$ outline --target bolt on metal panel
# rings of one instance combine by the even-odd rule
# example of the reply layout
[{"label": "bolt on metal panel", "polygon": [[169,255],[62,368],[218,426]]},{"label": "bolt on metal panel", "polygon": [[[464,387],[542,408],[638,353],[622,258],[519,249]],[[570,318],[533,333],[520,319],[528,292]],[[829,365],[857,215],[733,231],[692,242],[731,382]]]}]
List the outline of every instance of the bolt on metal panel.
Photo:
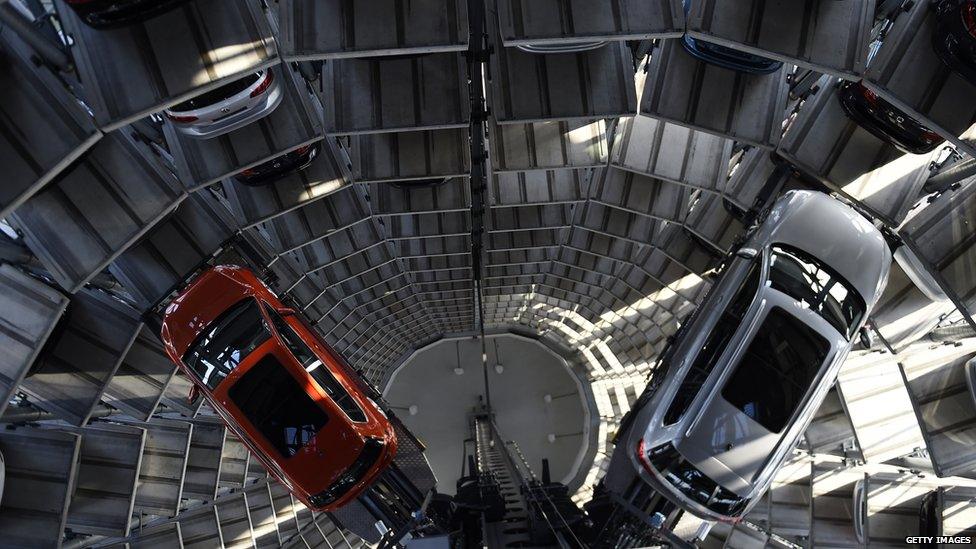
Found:
[{"label": "bolt on metal panel", "polygon": [[505,46],[545,44],[550,45],[571,44],[582,41],[595,40],[641,40],[677,37],[683,33],[685,20],[681,0],[611,0],[603,2],[591,2],[582,0],[498,0],[496,4],[500,35]]},{"label": "bolt on metal panel", "polygon": [[966,473],[976,467],[976,399],[967,383],[966,363],[976,356],[976,341],[970,338],[958,342],[954,345],[937,345],[930,342],[918,342],[901,353],[905,357],[899,364],[921,429],[924,436],[933,468],[938,476],[943,477]]},{"label": "bolt on metal panel", "polygon": [[15,391],[29,370],[60,319],[68,304],[68,298],[44,283],[21,272],[11,265],[0,265],[0,415],[2,415]]},{"label": "bolt on metal panel", "polygon": [[652,54],[640,104],[640,114],[733,139],[740,142],[767,148],[774,148],[780,140],[782,123],[785,118],[788,90],[785,68],[768,75],[746,74],[700,61],[686,52],[677,40],[665,40]]},{"label": "bolt on metal panel", "polygon": [[516,48],[501,48],[490,60],[492,76],[488,94],[494,120],[499,124],[517,123],[522,124],[555,120],[586,121],[632,115],[638,110],[632,58],[630,51],[623,43],[610,43],[598,49],[577,53],[543,54],[529,53]]},{"label": "bolt on metal panel", "polygon": [[308,167],[299,172],[290,174],[262,186],[248,186],[232,178],[224,181],[223,188],[235,217],[243,228],[249,228],[278,216],[325,197],[348,186],[350,182],[343,174],[330,144],[323,141],[318,143],[321,149],[317,156]]},{"label": "bolt on metal panel", "polygon": [[470,151],[467,128],[453,128],[455,129],[425,130],[355,135],[349,137],[353,177],[358,182],[404,181],[422,179],[436,179],[467,176],[470,172]]},{"label": "bolt on metal panel", "polygon": [[217,506],[207,505],[181,513],[178,518],[184,549],[212,549],[216,547],[224,548],[224,541],[220,527]]},{"label": "bolt on metal panel", "polygon": [[70,500],[75,482],[81,439],[77,434],[56,431],[19,427],[0,431],[0,452],[3,456],[5,468],[4,490],[3,499],[0,505],[0,530],[3,534],[2,543],[5,547],[29,549],[41,547],[60,547]]},{"label": "bolt on metal panel", "polygon": [[591,184],[592,170],[553,169],[498,173],[494,174],[489,184],[489,196],[490,206],[495,209],[506,207],[516,207],[534,204],[542,205],[553,204],[573,204],[585,201]]},{"label": "bolt on metal panel", "polygon": [[289,61],[330,59],[334,58],[424,54],[437,52],[464,51],[468,49],[468,29],[467,2],[463,0],[413,0],[408,3],[391,0],[383,0],[366,4],[352,0],[283,0],[279,8],[280,26],[279,40],[282,56]]},{"label": "bolt on metal panel", "polygon": [[976,94],[976,87],[954,72],[938,57],[932,46],[935,23],[935,13],[929,2],[914,2],[909,12],[900,15],[863,76],[865,84],[883,98],[947,139],[960,149],[971,155],[976,155],[976,102],[972,99]]},{"label": "bolt on metal panel", "polygon": [[976,298],[976,279],[972,276],[973,254],[976,250],[972,245],[972,228],[976,220],[976,177],[962,183],[959,189],[942,194],[911,218],[904,223],[899,233],[915,254],[929,270],[930,274],[955,304],[965,316],[970,317]]},{"label": "bolt on metal panel", "polygon": [[104,136],[84,159],[62,174],[56,182],[35,195],[12,214],[11,218],[24,233],[26,243],[59,284],[72,293],[76,292],[164,216],[175,208],[183,198],[177,179],[146,151],[120,131]]},{"label": "bolt on metal panel", "polygon": [[197,0],[143,22],[108,31],[87,27],[63,0],[56,0],[55,4],[65,33],[73,37],[72,53],[81,81],[85,83],[85,99],[99,125],[107,132],[277,63],[276,46],[267,18],[258,0],[231,2],[219,0]]},{"label": "bolt on metal panel", "polygon": [[806,443],[805,447],[813,453],[819,454],[823,453],[845,457],[844,448],[847,442],[854,440],[854,432],[851,422],[837,392],[836,388],[831,388],[809,425],[804,432]]},{"label": "bolt on metal panel", "polygon": [[811,514],[810,535],[809,542],[811,547],[823,546],[856,549],[861,547],[854,533],[853,517],[859,511],[853,508],[853,495],[856,482],[865,478],[865,470],[858,468],[848,468],[839,463],[828,461],[815,461],[812,466],[810,510]]},{"label": "bolt on metal panel", "polygon": [[4,166],[4,184],[0,192],[0,218],[5,218],[12,211],[56,176],[96,143],[101,136],[88,113],[48,69],[31,61],[34,52],[8,27],[0,30],[0,70],[5,76],[5,83],[0,89],[0,145],[0,165]]},{"label": "bolt on metal panel", "polygon": [[820,89],[812,98],[808,98],[777,149],[777,153],[810,177],[857,202],[888,225],[894,227],[900,225],[916,201],[923,186],[930,174],[929,165],[940,154],[939,150],[923,155],[905,154],[871,134],[846,115],[838,97],[839,79],[826,77],[819,81]]},{"label": "bolt on metal panel", "polygon": [[226,210],[207,191],[190,195],[171,216],[154,226],[144,238],[121,255],[109,266],[109,270],[123,285],[128,293],[135,298],[140,310],[146,310],[175,290],[185,277],[220,248],[237,230],[237,224]]},{"label": "bolt on metal panel", "polygon": [[912,407],[905,383],[899,372],[895,357],[886,352],[870,352],[858,351],[851,354],[841,367],[836,386],[838,394],[850,418],[863,459],[870,463],[879,463],[913,453],[916,449],[925,447],[925,443]]},{"label": "bolt on metal panel", "polygon": [[244,170],[272,160],[276,157],[303,146],[311,145],[324,135],[318,114],[312,104],[311,94],[304,80],[286,64],[279,64],[270,69],[281,84],[282,101],[269,115],[223,135],[205,139],[194,138],[181,132],[165,116],[162,128],[182,182],[191,191],[210,185]]},{"label": "bolt on metal panel", "polygon": [[216,495],[220,473],[221,458],[225,439],[226,429],[221,421],[211,421],[199,420],[194,422],[191,441],[187,455],[186,469],[184,474],[182,495],[183,499],[199,499],[205,501],[213,501]]},{"label": "bolt on metal panel", "polygon": [[567,168],[581,168],[600,167],[606,165],[608,156],[607,122],[603,120],[589,121],[548,121],[523,124],[497,124],[492,120],[488,121],[492,172],[496,173]]},{"label": "bolt on metal panel", "polygon": [[76,483],[69,507],[66,526],[75,532],[99,535],[124,537],[128,535],[146,434],[144,429],[132,426],[100,423],[82,428],[63,428],[62,431],[81,435],[81,442]]},{"label": "bolt on metal panel", "polygon": [[374,133],[394,131],[426,130],[468,127],[470,116],[466,68],[463,57],[456,53],[435,53],[430,55],[372,59],[339,59],[327,61],[323,67],[320,84],[316,91],[324,107],[324,125],[327,135]]},{"label": "bolt on metal panel", "polygon": [[621,119],[618,123],[610,160],[611,166],[664,180],[710,191],[719,191],[727,180],[733,144],[732,140],[672,123],[644,116]]},{"label": "bolt on metal panel", "polygon": [[176,515],[180,506],[183,481],[193,426],[187,422],[154,418],[149,423],[134,422],[130,424],[146,429],[146,438],[140,466],[133,513],[140,514],[171,516]]},{"label": "bolt on metal panel", "polygon": [[146,422],[156,409],[168,384],[176,372],[176,367],[165,353],[157,335],[144,325],[133,344],[106,388],[102,400],[132,417]]},{"label": "bolt on metal panel", "polygon": [[246,499],[247,493],[242,493],[229,497],[221,497],[214,506],[217,512],[221,537],[223,541],[223,547],[227,549],[250,548],[255,547],[255,541],[248,507]]},{"label": "bolt on metal panel", "polygon": [[731,3],[718,0],[700,0],[691,4],[691,10],[687,17],[688,35],[698,39],[761,56],[812,69],[822,73],[856,77],[864,72],[867,61],[869,44],[874,23],[875,0],[844,0],[824,2],[816,0],[803,0],[791,2],[765,2],[758,0]]},{"label": "bolt on metal panel", "polygon": [[69,307],[63,331],[52,341],[21,384],[20,389],[32,397],[32,403],[77,427],[85,424],[142,327],[138,314],[119,300],[99,290],[84,290],[76,295]]}]

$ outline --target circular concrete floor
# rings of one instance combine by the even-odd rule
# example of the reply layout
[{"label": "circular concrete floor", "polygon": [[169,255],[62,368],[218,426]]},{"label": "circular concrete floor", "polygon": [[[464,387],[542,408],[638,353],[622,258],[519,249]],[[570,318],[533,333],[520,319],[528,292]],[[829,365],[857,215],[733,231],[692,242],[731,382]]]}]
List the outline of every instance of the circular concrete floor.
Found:
[{"label": "circular concrete floor", "polygon": [[[579,468],[586,452],[588,422],[585,405],[575,378],[567,368],[565,361],[537,342],[513,334],[487,337],[487,348],[492,406],[502,435],[517,442],[536,474],[541,476],[543,458],[549,458],[552,480],[568,482]],[[438,491],[454,495],[455,484],[461,473],[464,440],[470,437],[469,417],[479,410],[484,387],[480,339],[466,338],[440,341],[419,351],[398,369],[384,391],[384,396],[410,430],[427,445],[427,457],[438,479]]]}]

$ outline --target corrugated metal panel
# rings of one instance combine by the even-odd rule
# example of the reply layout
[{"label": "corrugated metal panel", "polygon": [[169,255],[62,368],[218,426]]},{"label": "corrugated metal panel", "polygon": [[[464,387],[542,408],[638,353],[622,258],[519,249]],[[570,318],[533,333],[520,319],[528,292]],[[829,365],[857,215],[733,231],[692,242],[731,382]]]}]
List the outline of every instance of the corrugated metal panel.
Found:
[{"label": "corrugated metal panel", "polygon": [[930,332],[944,316],[953,312],[955,308],[951,302],[935,302],[926,297],[908,277],[898,262],[892,262],[887,284],[877,305],[871,314],[870,323],[893,349],[899,351]]},{"label": "corrugated metal panel", "polygon": [[587,198],[593,174],[593,170],[535,170],[526,172],[496,173],[491,180],[489,194],[492,207],[519,206],[530,204],[557,204],[582,202]]},{"label": "corrugated metal panel", "polygon": [[499,124],[489,121],[489,137],[491,157],[491,168],[494,173],[543,169],[599,167],[607,163],[608,141],[606,121],[601,120],[591,122],[555,121],[521,124]]},{"label": "corrugated metal panel", "polygon": [[171,378],[170,382],[165,389],[160,403],[168,409],[173,410],[186,417],[191,418],[197,415],[205,402],[205,398],[199,397],[192,403],[188,401],[188,396],[193,386],[193,382],[189,380],[187,376],[178,370],[176,374]]},{"label": "corrugated metal panel", "polygon": [[139,531],[138,535],[123,543],[107,546],[108,549],[183,549],[180,528],[178,521],[145,528]]},{"label": "corrugated metal panel", "polygon": [[854,441],[854,432],[851,422],[837,392],[836,388],[832,388],[828,393],[813,419],[804,433],[807,448],[812,452],[817,454],[824,453],[845,457],[844,449],[846,444]]},{"label": "corrugated metal panel", "polygon": [[684,15],[681,0],[612,0],[601,2],[584,2],[568,0],[496,0],[500,32],[504,45],[508,47],[521,44],[556,44],[576,42],[589,39],[638,40],[680,36],[684,29]]},{"label": "corrugated metal panel", "polygon": [[176,207],[182,198],[179,181],[144,150],[127,136],[118,132],[105,136],[82,161],[77,163],[54,183],[37,194],[12,214],[12,218],[25,235],[25,242],[57,281],[70,292],[76,292],[167,213]]},{"label": "corrugated metal panel", "polygon": [[[953,486],[939,489],[939,508],[941,512],[941,535],[950,536],[965,536],[976,537],[976,488],[971,487]],[[941,544],[942,548],[951,547],[951,544]]]},{"label": "corrugated metal panel", "polygon": [[255,544],[245,493],[220,498],[215,505],[218,518],[221,537],[224,549],[254,548]]},{"label": "corrugated metal panel", "polygon": [[855,352],[845,361],[839,373],[836,388],[849,416],[864,460],[870,463],[878,463],[907,455],[925,446],[904,381],[899,372],[896,360],[904,358],[900,355],[896,358],[886,352]]},{"label": "corrugated metal panel", "polygon": [[696,131],[683,126],[643,116],[638,116],[619,120],[610,162],[612,166],[665,180],[713,191],[720,190],[728,177],[733,141],[704,132]]},{"label": "corrugated metal panel", "polygon": [[323,129],[304,80],[287,65],[277,65],[271,69],[277,81],[281,83],[282,101],[273,111],[260,119],[223,135],[206,139],[195,138],[182,133],[164,116],[163,132],[183,183],[191,190],[195,190],[306,144],[310,144],[323,136]]},{"label": "corrugated metal panel", "polygon": [[60,547],[70,498],[73,490],[81,441],[77,434],[21,427],[0,430],[0,452],[3,456],[5,466],[4,495],[0,508],[0,530],[3,534],[2,544],[7,547],[29,549],[41,547]]},{"label": "corrugated metal panel", "polygon": [[923,185],[930,175],[929,166],[939,152],[922,155],[905,154],[875,136],[847,117],[838,97],[839,79],[823,78],[818,83],[821,89],[811,98],[807,99],[779,146],[777,152],[810,177],[862,204],[869,211],[891,226],[898,226],[917,200]]},{"label": "corrugated metal panel", "polygon": [[412,0],[406,3],[394,0],[372,1],[368,5],[352,0],[283,0],[279,8],[281,49],[283,57],[289,60],[324,59],[328,58],[415,54],[446,51],[463,51],[467,49],[468,35],[467,2],[463,0]]},{"label": "corrugated metal panel", "polygon": [[312,202],[271,220],[264,225],[271,237],[272,246],[277,253],[292,251],[325,238],[332,233],[366,221],[369,214],[368,205],[362,196],[350,185],[322,200]]},{"label": "corrugated metal panel", "polygon": [[960,304],[972,312],[976,298],[976,279],[972,276],[973,255],[976,251],[973,247],[972,228],[976,220],[976,177],[963,183],[961,188],[941,195],[905,223],[899,233],[911,247],[916,256],[931,267],[933,277],[937,280],[949,296],[957,298]]},{"label": "corrugated metal panel", "polygon": [[51,344],[19,387],[32,398],[32,402],[42,409],[49,411],[73,425],[84,425],[135,339],[142,325],[136,312],[116,299],[98,290],[86,290],[76,295],[69,308],[65,328]]},{"label": "corrugated metal panel", "polygon": [[114,129],[191,97],[205,92],[274,63],[277,57],[276,45],[259,1],[226,2],[222,0],[198,0],[184,7],[164,13],[141,24],[132,24],[110,32],[88,27],[60,0],[55,2],[65,33],[73,37],[72,55],[82,82],[86,83],[85,98],[99,125],[107,130]]},{"label": "corrugated metal panel", "polygon": [[462,56],[456,53],[437,53],[428,55],[373,59],[340,59],[327,61],[322,69],[321,84],[317,92],[325,109],[324,125],[327,135],[467,127],[470,116],[470,105],[467,86],[467,71]]},{"label": "corrugated metal panel", "polygon": [[245,495],[254,538],[254,546],[259,549],[280,547],[276,526],[274,507],[268,482],[261,482],[246,489]]},{"label": "corrugated metal panel", "polygon": [[187,499],[200,499],[206,501],[212,501],[216,496],[220,471],[221,458],[224,444],[226,429],[221,422],[200,420],[194,422],[183,481],[183,487],[182,498]]},{"label": "corrugated metal panel", "polygon": [[732,214],[726,206],[725,199],[718,195],[707,194],[699,197],[692,206],[684,225],[693,234],[703,239],[717,250],[722,252],[730,250],[736,239],[744,233],[745,228],[740,220]]},{"label": "corrugated metal panel", "polygon": [[4,27],[0,32],[0,70],[5,76],[5,83],[0,89],[0,163],[4,168],[4,184],[0,190],[0,218],[4,218],[17,206],[38,190],[92,146],[101,136],[90,116],[79,102],[73,98],[49,70],[32,62],[30,57],[34,54],[9,27]]},{"label": "corrugated metal panel", "polygon": [[155,410],[166,388],[176,371],[176,367],[165,353],[157,335],[144,325],[133,344],[106,388],[103,400],[116,408],[137,419],[144,421],[148,420]]},{"label": "corrugated metal panel", "polygon": [[811,482],[811,521],[809,542],[811,547],[823,547],[860,549],[861,545],[856,539],[853,522],[856,511],[853,507],[853,495],[856,482],[865,478],[865,472],[857,468],[847,468],[840,464],[831,462],[813,463]]},{"label": "corrugated metal panel", "polygon": [[186,199],[172,216],[157,225],[137,244],[131,247],[109,266],[110,271],[136,300],[141,310],[146,310],[178,288],[185,276],[214,253],[228,240],[237,229],[237,225],[226,209],[207,193],[196,193]]},{"label": "corrugated metal panel", "polygon": [[780,141],[782,121],[786,118],[787,86],[785,68],[769,75],[746,74],[706,63],[693,57],[675,40],[666,40],[652,54],[641,101],[639,113],[696,129],[731,138],[741,142],[766,147],[774,147]]},{"label": "corrugated metal panel", "polygon": [[923,497],[938,487],[937,483],[908,472],[902,473],[893,473],[884,472],[870,474],[865,481],[864,495],[865,499],[864,546],[872,548],[879,547],[904,547],[906,538],[928,534],[920,531],[918,519]]},{"label": "corrugated metal panel", "polygon": [[353,179],[362,182],[395,181],[466,176],[470,171],[470,151],[467,129],[453,129],[356,135],[350,137],[350,155],[353,166]]},{"label": "corrugated metal panel", "polygon": [[219,472],[219,488],[240,488],[244,486],[250,453],[248,449],[238,437],[228,430],[226,434],[222,451]]},{"label": "corrugated metal panel", "polygon": [[321,149],[316,159],[305,169],[276,180],[272,184],[257,186],[247,186],[233,179],[225,180],[223,187],[234,215],[243,228],[250,227],[324,197],[345,187],[350,184],[339,165],[331,145],[321,141]]},{"label": "corrugated metal panel", "polygon": [[714,43],[809,68],[823,73],[856,76],[862,73],[867,63],[868,47],[874,22],[875,0],[846,0],[823,2],[816,0],[803,0],[791,2],[766,2],[758,0],[731,3],[718,0],[702,0],[693,3],[687,22],[689,35]]},{"label": "corrugated metal panel", "polygon": [[608,168],[595,172],[590,200],[596,203],[659,220],[682,222],[688,213],[692,192],[686,187],[634,173],[612,168]]},{"label": "corrugated metal panel", "polygon": [[185,422],[160,419],[154,419],[147,423],[131,423],[146,430],[146,438],[141,463],[134,507],[134,512],[138,514],[173,516],[178,512],[180,505],[183,479],[193,426]]},{"label": "corrugated metal panel", "polygon": [[283,543],[293,536],[298,532],[298,525],[296,512],[295,501],[286,487],[277,482],[269,482],[269,489],[272,499],[278,536],[280,543]]},{"label": "corrugated metal panel", "polygon": [[81,442],[76,486],[72,495],[67,520],[67,527],[75,532],[111,536],[128,536],[137,482],[146,435],[146,430],[137,427],[102,423],[83,428],[65,430],[81,436]]},{"label": "corrugated metal panel", "polygon": [[218,512],[215,506],[204,506],[182,513],[179,518],[182,542],[185,549],[212,549],[216,547],[224,548],[221,530],[219,526]]},{"label": "corrugated metal panel", "polygon": [[591,120],[631,115],[636,112],[637,104],[633,65],[631,53],[623,43],[610,43],[598,49],[580,53],[547,54],[543,55],[524,52],[516,48],[501,48],[492,56],[490,65],[492,73],[489,90],[489,98],[495,121],[499,123],[526,123],[553,120]]},{"label": "corrugated metal panel", "polygon": [[456,178],[437,185],[412,187],[408,186],[399,186],[387,183],[377,183],[368,185],[372,214],[378,216],[408,214],[432,214],[448,212],[470,212],[471,203],[470,196],[470,184],[468,178]]},{"label": "corrugated metal panel", "polygon": [[61,317],[68,303],[68,299],[57,291],[38,280],[28,276],[10,265],[0,265],[0,416],[7,407],[17,387],[28,371]]},{"label": "corrugated metal panel", "polygon": [[943,63],[932,48],[933,34],[936,26],[935,13],[926,2],[915,2],[910,11],[899,16],[865,74],[865,83],[885,99],[919,120],[930,129],[938,132],[971,155],[976,154],[976,132],[973,128],[976,117],[976,102],[971,100],[976,94],[976,87]]},{"label": "corrugated metal panel", "polygon": [[934,470],[941,477],[967,473],[976,467],[976,400],[967,384],[966,363],[976,355],[976,341],[969,339],[957,343],[940,345],[923,342],[917,343],[906,351],[907,356],[899,365],[905,378],[907,387],[927,446]]}]

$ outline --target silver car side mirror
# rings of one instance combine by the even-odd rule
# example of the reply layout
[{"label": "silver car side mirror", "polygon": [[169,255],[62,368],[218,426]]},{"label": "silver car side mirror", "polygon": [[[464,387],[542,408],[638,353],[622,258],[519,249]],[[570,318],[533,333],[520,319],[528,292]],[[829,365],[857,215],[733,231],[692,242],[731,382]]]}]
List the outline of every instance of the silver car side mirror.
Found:
[{"label": "silver car side mirror", "polygon": [[751,259],[755,258],[758,254],[757,250],[753,248],[747,248],[743,247],[738,249],[735,253],[735,255],[741,258],[746,259]]}]

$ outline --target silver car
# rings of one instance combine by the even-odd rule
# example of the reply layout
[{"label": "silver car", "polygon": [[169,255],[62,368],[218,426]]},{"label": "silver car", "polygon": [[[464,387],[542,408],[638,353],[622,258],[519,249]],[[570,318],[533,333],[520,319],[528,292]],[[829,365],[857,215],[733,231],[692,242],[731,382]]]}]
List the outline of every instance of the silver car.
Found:
[{"label": "silver car", "polygon": [[882,234],[857,212],[824,194],[791,190],[774,204],[766,219],[728,263],[718,282],[661,356],[662,377],[646,391],[618,441],[613,461],[633,470],[646,483],[688,511],[708,520],[738,521],[764,493],[782,462],[790,455],[831,386],[858,333],[884,289],[892,257]]},{"label": "silver car", "polygon": [[249,124],[271,113],[282,102],[283,92],[280,77],[270,68],[255,73],[221,86],[185,101],[166,110],[165,114],[179,132],[195,138],[206,139],[222,135]]}]

